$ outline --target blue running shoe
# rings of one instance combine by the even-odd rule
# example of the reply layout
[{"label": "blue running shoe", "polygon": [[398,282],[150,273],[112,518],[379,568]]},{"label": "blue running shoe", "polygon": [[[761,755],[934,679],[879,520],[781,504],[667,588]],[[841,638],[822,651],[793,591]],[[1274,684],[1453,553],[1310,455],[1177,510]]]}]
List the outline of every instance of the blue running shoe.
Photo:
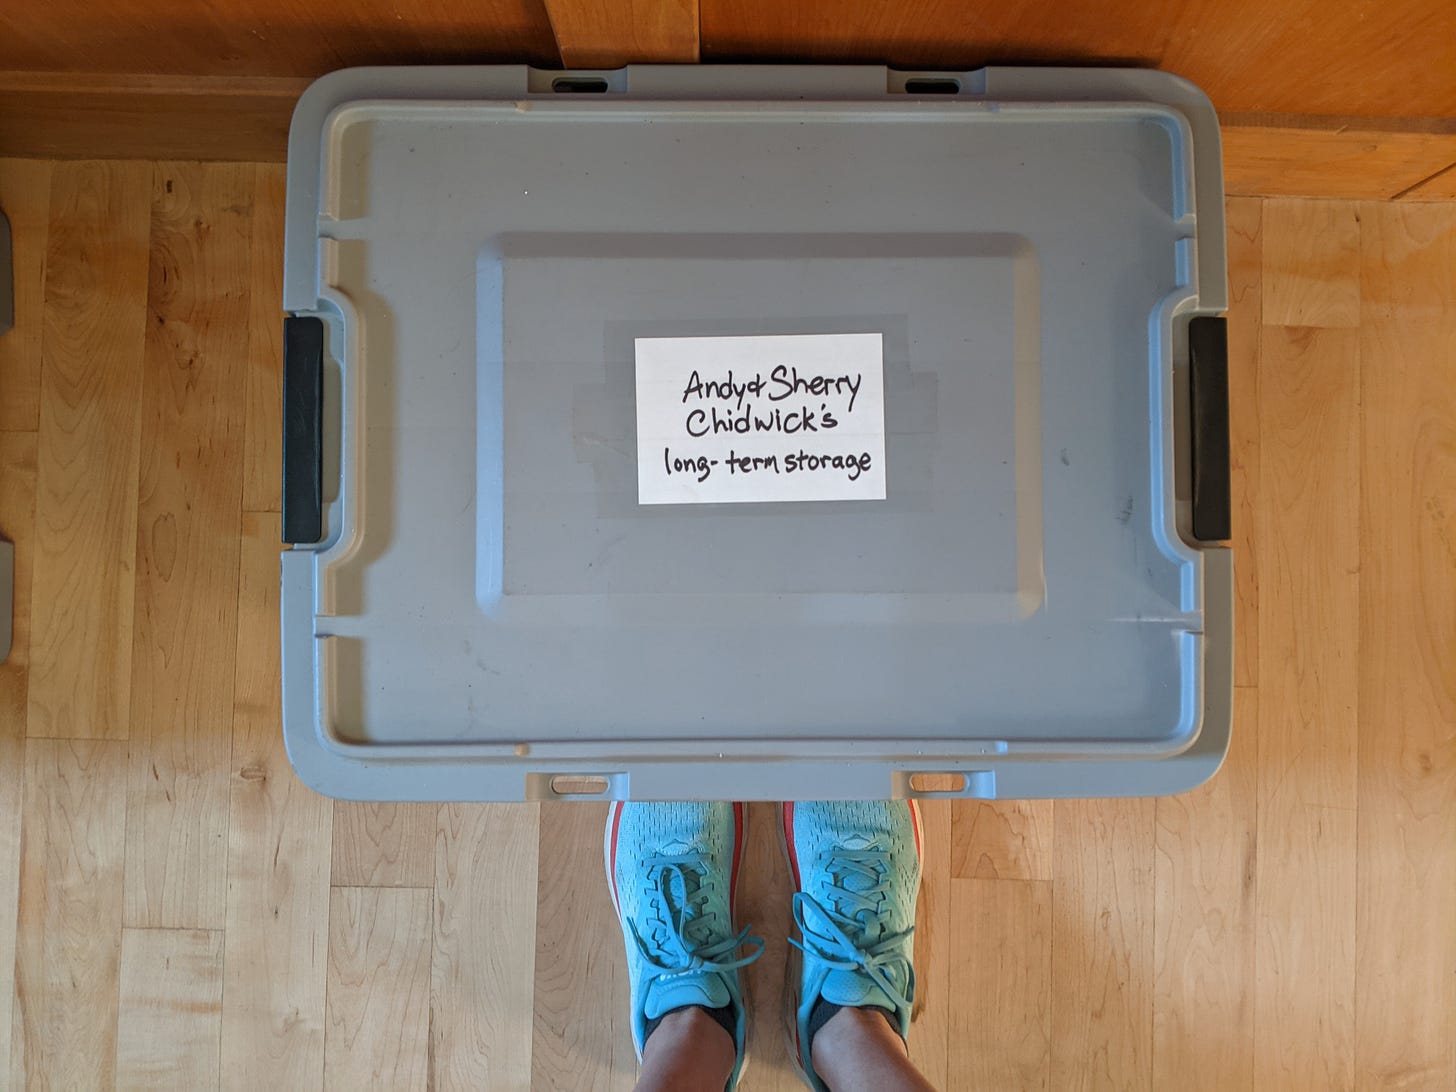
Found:
[{"label": "blue running shoe", "polygon": [[728,1088],[734,1089],[744,1066],[747,1016],[738,971],[761,955],[765,943],[745,929],[734,932],[733,911],[740,863],[744,852],[746,807],[738,803],[646,803],[616,802],[609,809],[604,840],[606,870],[625,945],[631,992],[631,1027],[635,1048],[640,1062],[649,1027],[670,1011],[690,1006],[713,1010],[731,1009],[737,1060]]},{"label": "blue running shoe", "polygon": [[808,1086],[822,1092],[826,1087],[814,1071],[811,1056],[811,1018],[821,1001],[837,1007],[875,1007],[885,1010],[903,1040],[908,1033],[914,996],[913,933],[921,869],[921,836],[918,809],[913,801],[786,803],[781,807],[784,848],[796,889],[793,899],[793,915],[801,940],[791,938],[786,1015],[800,1076]]}]

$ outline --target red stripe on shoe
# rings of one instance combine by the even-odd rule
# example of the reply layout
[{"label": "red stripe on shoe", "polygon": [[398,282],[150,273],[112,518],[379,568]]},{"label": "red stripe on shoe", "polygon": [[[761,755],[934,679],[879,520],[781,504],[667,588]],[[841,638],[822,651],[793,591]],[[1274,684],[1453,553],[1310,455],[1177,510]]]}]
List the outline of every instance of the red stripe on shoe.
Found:
[{"label": "red stripe on shoe", "polygon": [[619,910],[619,906],[616,875],[616,860],[622,803],[619,801],[612,804],[612,824],[610,844],[610,860],[611,866],[609,878],[611,883],[614,908]]},{"label": "red stripe on shoe", "polygon": [[923,857],[921,827],[918,806],[916,802],[912,800],[906,802],[910,812],[914,833],[916,847],[917,853],[917,857]]},{"label": "red stripe on shoe", "polygon": [[793,832],[794,803],[788,802],[783,805],[782,815],[786,845],[796,890],[802,889],[799,866]]}]

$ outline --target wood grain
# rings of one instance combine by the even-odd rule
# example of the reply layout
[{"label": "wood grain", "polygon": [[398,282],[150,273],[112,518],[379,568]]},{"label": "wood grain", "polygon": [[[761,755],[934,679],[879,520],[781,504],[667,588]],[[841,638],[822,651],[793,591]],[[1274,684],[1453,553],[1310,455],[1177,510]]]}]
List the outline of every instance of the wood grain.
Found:
[{"label": "wood grain", "polygon": [[1052,884],[1045,881],[955,878],[951,880],[952,916],[956,924],[951,943],[951,974],[958,1002],[949,1008],[950,1032],[949,1072],[955,1079],[938,1087],[997,1092],[1004,1090],[1044,1090],[1050,1087],[1052,999]]},{"label": "wood grain", "polygon": [[1266,201],[1262,241],[1262,321],[1271,326],[1298,326],[1351,329],[1360,325],[1360,303],[1358,275],[1359,225],[1356,209],[1351,204],[1300,199]]},{"label": "wood grain", "polygon": [[[1022,806],[949,804],[949,837],[926,812],[926,884],[918,945],[922,991],[910,1043],[930,1070],[945,1046],[944,1088],[1448,1088],[1456,1079],[1456,819],[1453,530],[1453,208],[1432,201],[1372,205],[1239,200],[1229,202],[1238,690],[1232,754],[1212,783],[1178,800],[1063,803],[1019,834],[1003,817]],[[163,962],[122,958],[122,915],[125,878],[129,750],[123,742],[46,740],[56,703],[129,709],[132,665],[163,645],[130,651],[133,530],[118,548],[117,523],[136,519],[138,465],[118,469],[107,451],[131,452],[142,416],[158,439],[146,459],[198,467],[201,428],[155,429],[173,388],[142,380],[151,166],[57,162],[42,247],[46,263],[37,432],[0,432],[0,531],[19,545],[15,659],[0,668],[0,1087],[108,1088],[179,1050],[166,1025],[212,1026],[222,1083],[241,1089],[443,1085],[500,1074],[505,1087],[628,1088],[634,1078],[620,937],[600,871],[600,807],[548,804],[535,820],[478,806],[358,809],[315,798],[290,774],[277,729],[276,514],[239,515],[244,490],[263,498],[271,396],[260,394],[277,304],[259,271],[277,168],[243,168],[255,189],[240,301],[208,303],[205,313],[233,316],[241,377],[228,426],[235,475],[204,475],[173,493],[203,512],[228,490],[234,571],[210,586],[236,603],[231,654],[209,633],[199,684],[225,694],[221,744],[198,775],[220,780],[227,839],[211,844],[227,869],[221,972],[188,930],[155,934],[204,956],[185,983],[223,982],[222,1014],[159,1008],[148,999],[187,997]],[[767,954],[746,973],[755,1026],[747,1090],[792,1090],[779,1014],[789,890],[770,805],[753,805],[738,917],[768,938]],[[86,581],[73,621],[89,644],[38,639],[71,579]],[[119,645],[92,636],[124,596],[128,622]],[[420,889],[325,893],[331,875]],[[216,618],[217,605],[199,592],[164,600],[172,610]],[[196,203],[205,223],[237,203],[217,186]],[[206,844],[205,824],[191,819],[167,826],[167,837]],[[500,946],[496,920],[510,920],[517,947]],[[51,672],[49,690],[30,694],[29,677]],[[517,1010],[488,999],[515,995],[530,976]]]},{"label": "wood grain", "polygon": [[[0,667],[0,740],[19,745],[25,737],[30,650],[30,596],[35,544],[34,540],[37,464],[37,435],[33,432],[0,432],[0,537],[14,546],[14,568],[11,609],[12,639],[10,653]],[[18,795],[4,801],[18,808]]]},{"label": "wood grain", "polygon": [[952,916],[952,801],[931,799],[919,802],[922,840],[922,879],[917,906],[914,959],[916,978],[916,996],[912,1012],[913,1022],[907,1044],[911,1058],[935,1088],[947,1088],[950,1082],[949,1066],[951,1006],[944,1003],[956,988],[951,977],[954,920]]},{"label": "wood grain", "polygon": [[430,1029],[430,1084],[433,1089],[527,1088],[531,1080],[539,818],[540,804],[449,805],[439,808],[439,830],[435,850],[435,890]]},{"label": "wood grain", "polygon": [[70,1089],[110,1087],[115,1078],[124,865],[126,749],[124,742],[30,739],[25,743],[25,789],[9,1087]]},{"label": "wood grain", "polygon": [[176,1089],[191,1092],[219,1087],[219,1041],[223,987],[223,934],[219,931],[163,929],[125,929],[122,938],[120,969],[120,1020],[117,1032],[117,1089]]},{"label": "wood grain", "polygon": [[[1266,5],[1249,0],[1228,3],[1199,0],[1172,10],[1136,3],[1067,7],[1051,0],[973,9],[944,0],[909,6],[850,0],[837,4],[777,4],[767,0],[701,0],[702,53],[707,58],[888,62],[909,67],[965,68],[988,64],[1112,64],[1161,67],[1195,81],[1223,110],[1437,117],[1456,116],[1456,76],[1448,62],[1447,43],[1456,39],[1456,20],[1449,8],[1416,0],[1404,0],[1371,21],[1356,7],[1321,10],[1319,19],[1288,1]],[[1341,79],[1338,73],[1360,72],[1359,80]]]},{"label": "wood grain", "polygon": [[249,512],[281,512],[282,418],[282,285],[285,172],[282,166],[259,164],[254,169],[254,196],[251,235],[246,408],[243,450],[242,508]]},{"label": "wood grain", "polygon": [[[1260,359],[1261,449],[1258,525],[1260,628],[1256,906],[1258,936],[1254,1026],[1256,1087],[1348,1088],[1353,1084],[1353,1012],[1356,885],[1355,834],[1359,590],[1359,337],[1355,331],[1265,326]],[[1307,224],[1307,213],[1273,201],[1264,208],[1265,288],[1292,260],[1271,253],[1272,246],[1296,234],[1281,218]],[[1336,285],[1346,282],[1344,269],[1329,273]]]},{"label": "wood grain", "polygon": [[309,790],[296,778],[285,752],[281,730],[279,625],[279,516],[268,513],[243,515],[237,615],[237,663],[234,686],[228,837],[228,875],[221,1050],[223,1085],[237,1090],[315,1088],[323,1081],[332,803]]},{"label": "wood grain", "polygon": [[427,1086],[431,926],[431,892],[422,889],[334,888],[330,913],[325,1088],[351,1091],[362,1088],[423,1089]]},{"label": "wood grain", "polygon": [[154,172],[141,473],[137,509],[136,609],[131,707],[133,734],[127,853],[127,925],[219,929],[225,926],[228,785],[237,609],[243,398],[246,363],[252,167],[227,164],[160,164]]},{"label": "wood grain", "polygon": [[50,214],[50,188],[52,164],[45,161],[0,159],[0,208],[10,223],[13,325],[0,339],[0,388],[5,394],[0,400],[0,430],[36,430],[39,420],[46,244]]},{"label": "wood grain", "polygon": [[918,68],[972,67],[998,63],[1066,63],[1077,60],[1155,65],[1173,28],[1163,12],[1132,4],[1123,4],[1114,20],[1088,8],[1061,8],[1047,2],[981,8],[973,13],[947,0],[936,0],[913,7],[875,4],[870,0],[847,0],[839,4],[778,5],[765,0],[699,0],[703,56],[717,58],[871,62]]},{"label": "wood grain", "polygon": [[32,737],[127,738],[129,721],[139,429],[148,251],[150,168],[145,165],[80,162],[54,165],[47,247],[37,468],[37,514],[27,732]]},{"label": "wood grain", "polygon": [[1228,757],[1219,775],[1192,793],[1157,800],[1156,805],[1152,1087],[1218,1091],[1253,1088],[1253,1002],[1256,929],[1255,894],[1258,694],[1252,687],[1235,690],[1234,733]]},{"label": "wood grain", "polygon": [[607,0],[544,0],[563,66],[570,68],[610,68],[630,63],[689,63],[698,61],[698,0],[632,0],[624,5]]},{"label": "wood grain", "polygon": [[42,158],[140,158],[164,160],[282,161],[286,156],[288,130],[294,103],[312,80],[298,77],[137,76],[60,72],[0,72],[0,155]]},{"label": "wood grain", "polygon": [[[1456,1088],[1456,722],[1456,379],[1456,316],[1451,293],[1456,281],[1456,205],[1378,205],[1362,207],[1359,604],[1359,705],[1355,1037],[1357,1086],[1375,1088]],[[1390,1003],[1386,984],[1398,984],[1401,1001]]]},{"label": "wood grain", "polygon": [[1456,200],[1456,160],[1448,165],[1428,175],[1415,184],[1395,195],[1403,200],[1414,201],[1447,201]]},{"label": "wood grain", "polygon": [[606,0],[484,0],[448,0],[403,11],[384,0],[363,0],[345,10],[296,0],[246,0],[218,9],[177,8],[158,0],[109,0],[104,6],[61,0],[54,5],[20,7],[10,14],[0,52],[0,70],[84,74],[127,73],[299,77],[359,64],[526,62],[548,65],[688,58],[661,53],[665,42],[679,43],[700,20],[703,58],[718,60],[867,61],[922,67],[970,67],[986,64],[1117,64],[1162,67],[1202,85],[1222,110],[1447,118],[1456,116],[1456,74],[1448,60],[1456,22],[1450,6],[1422,0],[1397,0],[1374,18],[1357,4],[1313,10],[1294,1],[1198,0],[1170,9],[1128,1],[1067,7],[1049,0],[971,9],[945,0],[889,6],[869,0],[784,4],[763,0],[703,0],[696,16],[686,0],[635,0],[616,16]]},{"label": "wood grain", "polygon": [[971,801],[955,801],[952,806],[953,848],[951,862],[951,873],[959,878],[1048,880],[1052,878],[1052,849],[1054,842],[1053,804],[1047,800]]},{"label": "wood grain", "polygon": [[606,805],[573,802],[542,805],[538,873],[534,1008],[531,1087],[571,1092],[632,1089],[637,1067],[630,1036],[627,975],[620,931],[607,888],[601,849]]},{"label": "wood grain", "polygon": [[7,33],[0,47],[0,69],[93,73],[312,76],[350,65],[500,61],[554,63],[557,59],[545,11],[535,0],[452,0],[404,9],[386,0],[360,0],[345,9],[294,0],[244,0],[216,9],[177,8],[163,0],[109,0],[106,8],[76,0],[61,0],[55,7],[7,12]]},{"label": "wood grain", "polygon": [[334,801],[333,808],[332,882],[335,886],[431,886],[434,881],[434,847],[437,830],[437,806],[426,804]]},{"label": "wood grain", "polygon": [[1230,305],[1227,318],[1230,422],[1230,484],[1233,524],[1235,605],[1234,628],[1234,685],[1253,686],[1258,682],[1258,573],[1256,542],[1257,505],[1259,474],[1259,353],[1262,317],[1262,201],[1234,197],[1226,202]]},{"label": "wood grain", "polygon": [[1151,1089],[1155,801],[1144,799],[1082,801],[1060,800],[1055,803],[1055,881],[1052,903],[1052,1047],[1050,1087],[1056,1090],[1094,1088]]},{"label": "wood grain", "polygon": [[[1398,0],[1382,8],[1378,18],[1372,18],[1356,6],[1306,7],[1288,0],[1192,0],[1178,10],[1160,66],[1192,80],[1209,91],[1222,109],[1305,113],[1445,117],[1456,115],[1456,73],[1445,62],[1451,41],[1456,40],[1456,13],[1450,6],[1421,0]],[[1359,77],[1342,80],[1333,76],[1336,68]],[[1435,65],[1439,72],[1427,72],[1426,65]]]},{"label": "wood grain", "polygon": [[[735,924],[740,929],[746,926],[766,942],[762,956],[740,973],[747,1004],[751,1012],[752,1056],[743,1087],[750,1092],[797,1092],[804,1087],[792,1070],[791,1046],[784,1028],[783,1004],[793,886],[781,844],[781,810],[776,803],[751,803],[747,805],[747,844],[740,872]],[[912,1042],[919,1033],[912,1027]]]},{"label": "wood grain", "polygon": [[0,1081],[10,1073],[13,1001],[15,993],[16,935],[22,841],[21,834],[24,795],[24,750],[29,629],[29,600],[33,547],[36,465],[36,434],[0,432],[0,536],[14,544],[13,639],[10,655],[0,666]]},{"label": "wood grain", "polygon": [[1318,196],[1353,199],[1386,199],[1416,186],[1456,158],[1456,132],[1442,123],[1383,124],[1377,119],[1270,118],[1255,117],[1224,119],[1223,135],[1226,192],[1246,196]]}]

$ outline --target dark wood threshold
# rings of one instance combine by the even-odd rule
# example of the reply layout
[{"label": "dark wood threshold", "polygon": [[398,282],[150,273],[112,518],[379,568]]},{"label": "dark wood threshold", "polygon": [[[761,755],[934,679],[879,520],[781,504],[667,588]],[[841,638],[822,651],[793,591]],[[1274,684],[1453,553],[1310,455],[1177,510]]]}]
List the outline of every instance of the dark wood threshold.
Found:
[{"label": "dark wood threshold", "polygon": [[[89,75],[31,72],[0,72],[0,156],[26,158],[107,158],[280,161],[286,158],[287,133],[294,102],[310,81],[306,78]],[[1264,114],[1230,114],[1223,116],[1226,187],[1230,195],[1432,199],[1448,199],[1456,185],[1456,121],[1443,119],[1351,118]]]}]

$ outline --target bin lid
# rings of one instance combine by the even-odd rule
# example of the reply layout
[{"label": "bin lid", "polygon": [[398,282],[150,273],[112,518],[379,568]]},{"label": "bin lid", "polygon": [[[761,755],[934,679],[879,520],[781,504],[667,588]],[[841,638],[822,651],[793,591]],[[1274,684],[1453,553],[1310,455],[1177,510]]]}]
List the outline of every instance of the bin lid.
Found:
[{"label": "bin lid", "polygon": [[[290,153],[286,306],[324,324],[322,523],[321,539],[285,554],[285,689],[291,736],[375,771],[397,765],[393,792],[337,767],[314,778],[337,795],[520,797],[532,770],[616,773],[672,758],[685,796],[717,796],[721,766],[814,760],[825,769],[987,768],[987,761],[1135,760],[1150,770],[1194,744],[1204,720],[1205,550],[1188,529],[1186,323],[1224,306],[1219,150],[1196,91],[1159,74],[958,73],[917,84],[882,69],[641,69],[563,76],[516,69],[346,71],[316,85],[298,108]],[[468,793],[421,771],[475,768]],[[789,795],[766,773],[765,796]],[[473,95],[448,74],[473,73]]]}]

